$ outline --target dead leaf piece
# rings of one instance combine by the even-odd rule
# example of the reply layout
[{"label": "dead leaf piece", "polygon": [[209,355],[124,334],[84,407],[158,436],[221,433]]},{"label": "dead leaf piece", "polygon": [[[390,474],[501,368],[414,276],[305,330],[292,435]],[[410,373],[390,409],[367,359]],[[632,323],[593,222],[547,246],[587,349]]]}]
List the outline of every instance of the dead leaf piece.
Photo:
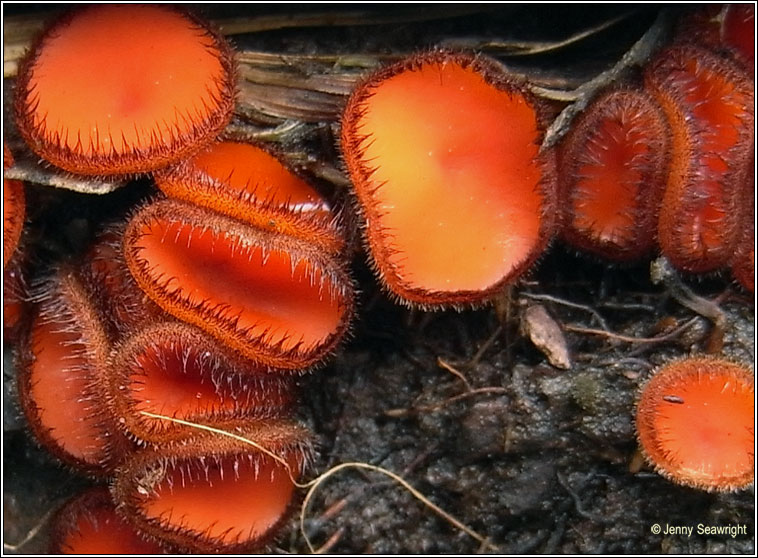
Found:
[{"label": "dead leaf piece", "polygon": [[524,311],[521,323],[522,333],[529,338],[532,342],[546,357],[553,367],[564,369],[569,369],[571,365],[568,347],[562,330],[555,320],[549,315],[544,306],[540,305],[531,305]]}]

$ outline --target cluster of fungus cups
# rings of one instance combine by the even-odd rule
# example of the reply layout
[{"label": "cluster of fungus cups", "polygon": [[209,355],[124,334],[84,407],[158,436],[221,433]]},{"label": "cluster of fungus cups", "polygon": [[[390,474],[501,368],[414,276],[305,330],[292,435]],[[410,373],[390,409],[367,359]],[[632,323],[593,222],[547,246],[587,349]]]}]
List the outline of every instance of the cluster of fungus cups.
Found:
[{"label": "cluster of fungus cups", "polygon": [[753,223],[747,211],[753,190],[754,136],[753,83],[740,51],[731,50],[728,32],[719,48],[678,42],[657,54],[636,79],[631,77],[596,96],[556,148],[542,147],[546,118],[545,104],[530,93],[530,85],[486,57],[441,51],[415,55],[381,69],[363,80],[351,95],[342,118],[341,148],[365,224],[366,245],[380,281],[400,302],[425,308],[454,307],[488,301],[528,270],[556,233],[570,245],[617,262],[635,261],[652,253],[657,247],[681,271],[704,274],[731,266],[735,277],[748,290],[753,291],[752,251]]},{"label": "cluster of fungus cups", "polygon": [[[35,437],[64,463],[90,475],[111,480],[110,491],[83,496],[58,515],[53,546],[59,550],[91,549],[127,553],[136,549],[212,552],[246,552],[267,543],[290,511],[296,480],[311,459],[311,433],[292,419],[298,375],[323,363],[343,338],[352,317],[354,288],[341,256],[344,246],[339,220],[318,191],[262,146],[217,140],[234,110],[236,73],[232,50],[208,25],[183,11],[161,5],[90,6],[70,12],[45,31],[22,65],[16,85],[15,109],[18,129],[30,148],[47,162],[72,173],[111,179],[151,173],[165,195],[136,208],[128,220],[103,232],[82,260],[59,267],[34,287],[35,310],[20,351],[18,385],[22,406]],[[192,427],[188,423],[228,431],[234,438]],[[109,524],[119,536],[110,538],[101,531]]]},{"label": "cluster of fungus cups", "polygon": [[[192,15],[164,6],[106,6],[77,9],[55,23],[42,35],[20,68],[14,106],[18,130],[33,152],[55,166],[78,175],[119,178],[151,173],[163,196],[144,204],[98,239],[80,266],[62,266],[35,290],[37,306],[20,358],[19,392],[31,429],[42,443],[71,467],[112,480],[111,490],[82,497],[58,515],[56,549],[75,549],[93,533],[105,541],[97,522],[127,533],[123,552],[146,545],[177,551],[244,552],[267,542],[287,515],[296,477],[306,468],[311,451],[310,433],[291,419],[296,376],[323,363],[344,337],[353,315],[354,288],[341,255],[346,249],[338,219],[320,193],[262,146],[217,139],[234,110],[236,77],[232,50],[218,34]],[[524,274],[558,233],[570,244],[610,259],[629,262],[659,247],[681,270],[704,273],[729,265],[745,288],[753,290],[752,220],[745,209],[752,191],[754,148],[752,83],[741,60],[703,46],[677,44],[661,52],[643,71],[644,88],[620,84],[598,96],[556,149],[541,149],[549,113],[527,84],[487,57],[441,51],[419,54],[385,67],[364,79],[350,96],[341,121],[341,148],[363,219],[368,253],[382,283],[399,301],[423,308],[461,307],[487,302]],[[672,448],[660,433],[689,419],[680,404],[709,406],[704,394],[733,389],[711,362],[698,362],[697,385],[673,389],[654,378],[640,401],[638,423],[645,452],[665,475],[677,479],[674,469],[697,470],[683,444]],[[738,457],[739,465],[704,464],[682,483],[703,487],[706,468],[728,489],[744,487],[753,453],[718,446]],[[5,242],[16,242],[23,191],[6,181]],[[753,374],[742,374],[734,391],[740,411],[729,427],[744,439]],[[166,416],[231,432],[238,438],[224,437],[161,418]],[[239,439],[250,439],[267,451],[257,450]],[[679,379],[688,372],[661,373]]]},{"label": "cluster of fungus cups", "polygon": [[[186,163],[173,176],[159,175],[157,184],[173,197],[147,205],[134,214],[124,233],[124,253],[127,264],[138,284],[163,310],[206,331],[234,349],[271,371],[299,371],[321,363],[344,335],[352,312],[352,283],[337,255],[341,243],[339,229],[322,197],[307,184],[293,175],[289,182],[268,182],[266,165],[255,166],[256,159],[271,162],[272,155],[253,145],[219,142]],[[237,159],[240,155],[252,163],[249,169],[238,168]],[[313,242],[306,241],[311,230],[318,230]],[[277,172],[285,171],[277,161]],[[226,196],[214,194],[228,189]]]},{"label": "cluster of fungus cups", "polygon": [[659,52],[643,68],[640,87],[634,80],[598,95],[579,118],[559,146],[560,197],[563,209],[562,237],[571,245],[617,261],[635,260],[658,249],[677,269],[689,273],[712,273],[730,267],[734,277],[747,290],[754,291],[753,241],[755,224],[750,212],[754,190],[754,83],[740,51],[730,48],[728,32],[714,44],[698,44],[680,40]]},{"label": "cluster of fungus cups", "polygon": [[617,261],[631,261],[652,253],[658,247],[675,267],[688,273],[709,273],[731,266],[736,279],[747,289],[753,291],[752,256],[744,251],[735,256],[739,244],[751,244],[755,226],[748,213],[753,187],[754,116],[753,85],[745,69],[732,57],[697,45],[676,44],[661,51],[644,69],[644,88],[625,85],[599,95],[576,121],[559,147],[560,197],[563,209],[561,235],[571,246]]}]

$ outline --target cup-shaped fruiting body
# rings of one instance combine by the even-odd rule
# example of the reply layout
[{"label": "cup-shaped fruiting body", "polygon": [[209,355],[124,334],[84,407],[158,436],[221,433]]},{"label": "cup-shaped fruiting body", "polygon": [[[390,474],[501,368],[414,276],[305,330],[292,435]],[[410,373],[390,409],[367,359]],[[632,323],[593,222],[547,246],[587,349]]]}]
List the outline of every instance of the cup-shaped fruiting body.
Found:
[{"label": "cup-shaped fruiting body", "polygon": [[103,373],[111,346],[111,342],[103,324],[99,309],[95,306],[90,292],[73,270],[63,267],[41,288],[38,297],[41,301],[20,355],[18,386],[21,403],[31,429],[41,444],[66,463],[91,474],[109,474],[118,463],[127,447],[127,441],[117,433],[111,417],[107,412],[102,394],[97,387],[96,376]]},{"label": "cup-shaped fruiting body", "polygon": [[46,160],[67,171],[84,175],[114,176],[148,172],[170,165],[191,155],[218,135],[230,118],[235,103],[235,70],[232,52],[226,42],[204,23],[189,14],[161,5],[94,5],[69,13],[56,22],[42,35],[20,68],[16,86],[15,109],[18,129],[33,151]]},{"label": "cup-shaped fruiting body", "polygon": [[563,200],[562,215],[562,233],[567,242],[578,248],[592,252],[612,260],[628,261],[644,256],[655,248],[658,211],[667,174],[670,135],[664,114],[650,96],[643,91],[625,89],[604,93],[590,105],[575,123],[560,147],[559,158],[559,199]]},{"label": "cup-shaped fruiting body", "polygon": [[221,428],[238,423],[242,419],[261,419],[281,416],[289,410],[294,398],[294,386],[292,377],[263,376],[249,360],[241,358],[221,346],[211,338],[195,327],[180,322],[164,322],[151,325],[125,339],[115,350],[104,378],[107,383],[105,389],[112,414],[121,418],[119,425],[130,436],[140,442],[160,444],[197,435],[197,430],[180,424],[143,415],[143,411]]},{"label": "cup-shaped fruiting body", "polygon": [[[25,215],[25,199],[23,183],[17,180],[3,178],[3,208],[4,218],[3,241],[3,252],[4,268],[8,263],[14,254],[22,232]],[[13,158],[9,149],[4,144],[4,170],[13,166]]]},{"label": "cup-shaped fruiting body", "polygon": [[139,531],[177,548],[198,552],[231,553],[247,552],[268,542],[288,515],[294,491],[293,478],[297,479],[309,459],[310,445],[307,431],[291,423],[279,421],[270,421],[263,423],[249,423],[233,430],[233,434],[249,439],[283,460],[287,466],[252,446],[226,436],[213,433],[190,441],[135,453],[118,472],[112,491],[121,511]]},{"label": "cup-shaped fruiting body", "polygon": [[86,555],[90,554],[107,555],[163,554],[162,549],[157,543],[145,540],[132,526],[116,513],[115,506],[107,487],[95,487],[75,497],[64,505],[56,514],[52,522],[50,554],[63,554]]},{"label": "cup-shaped fruiting body", "polygon": [[242,142],[222,141],[213,144],[182,164],[156,175],[156,185],[169,196],[208,208],[258,227],[302,239],[322,247],[328,252],[337,254],[345,247],[341,233],[327,202],[313,187],[287,167],[274,155],[260,146]]},{"label": "cup-shaped fruiting body", "polygon": [[673,361],[660,368],[643,387],[637,405],[637,428],[640,445],[646,457],[658,472],[677,483],[706,490],[726,491],[744,488],[754,481],[754,376],[750,370],[733,362],[709,357],[693,357]]},{"label": "cup-shaped fruiting body", "polygon": [[722,14],[722,20],[720,32],[722,42],[734,50],[739,58],[745,62],[746,66],[750,71],[754,71],[755,43],[755,4],[731,4],[726,6]]},{"label": "cup-shaped fruiting body", "polygon": [[541,112],[523,83],[508,75],[497,63],[483,57],[434,51],[412,57],[382,69],[365,79],[351,95],[342,118],[341,147],[365,221],[365,234],[372,259],[382,283],[403,302],[429,307],[483,302],[525,271],[544,249],[553,229],[555,196],[554,154],[538,154],[543,132]]},{"label": "cup-shaped fruiting body", "polygon": [[129,269],[141,288],[165,311],[184,321],[195,325],[263,367],[278,370],[300,370],[321,362],[337,345],[347,329],[353,310],[353,289],[351,280],[341,265],[317,247],[295,238],[256,228],[231,218],[177,200],[161,200],[139,210],[128,223],[124,237],[124,253]]},{"label": "cup-shaped fruiting body", "polygon": [[645,85],[663,108],[672,131],[671,164],[660,213],[658,233],[661,250],[677,268],[697,273],[712,271],[726,265],[734,253],[746,209],[742,186],[754,146],[754,99],[753,84],[743,69],[732,60],[698,47],[685,45],[667,48],[646,68]]}]

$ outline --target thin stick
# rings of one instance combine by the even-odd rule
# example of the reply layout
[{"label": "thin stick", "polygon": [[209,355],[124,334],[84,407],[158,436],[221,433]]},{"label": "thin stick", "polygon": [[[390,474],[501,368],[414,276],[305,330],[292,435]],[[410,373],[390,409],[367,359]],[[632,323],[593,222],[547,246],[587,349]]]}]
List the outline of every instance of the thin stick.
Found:
[{"label": "thin stick", "polygon": [[485,341],[466,365],[470,367],[475,366],[494,342],[501,334],[503,331],[503,326],[501,322],[497,327],[492,333]]},{"label": "thin stick", "polygon": [[718,338],[722,340],[727,324],[726,315],[717,302],[712,301],[698,295],[691,289],[685,285],[671,263],[664,257],[660,257],[651,263],[651,281],[655,284],[662,284],[674,299],[687,308],[709,319],[714,325],[714,332]]},{"label": "thin stick", "polygon": [[339,527],[329,538],[325,543],[313,552],[315,554],[324,554],[330,551],[332,547],[338,543],[345,531],[345,527]]},{"label": "thin stick", "polygon": [[464,16],[483,12],[481,7],[475,5],[467,7],[461,5],[438,11],[430,10],[425,7],[420,7],[402,12],[377,13],[369,12],[331,12],[307,14],[292,14],[237,18],[215,20],[214,22],[221,30],[224,35],[234,35],[260,32],[283,29],[309,27],[336,27],[382,25],[397,23],[403,23],[422,22]]},{"label": "thin stick", "polygon": [[576,332],[607,337],[611,339],[632,343],[656,343],[665,341],[676,337],[681,334],[684,330],[691,326],[696,322],[698,318],[692,318],[679,327],[664,335],[648,338],[627,336],[608,331],[582,327],[569,324],[563,326],[565,330]]},{"label": "thin stick", "polygon": [[6,178],[71,190],[77,192],[91,194],[107,194],[125,185],[127,181],[104,181],[77,177],[53,171],[25,162],[18,162],[12,167],[5,170],[2,175]]},{"label": "thin stick", "polygon": [[438,357],[437,362],[438,366],[446,370],[458,378],[464,383],[465,387],[468,392],[472,391],[472,387],[467,379],[464,374],[455,368],[440,357]]},{"label": "thin stick", "polygon": [[597,25],[578,32],[558,41],[499,40],[478,42],[462,39],[453,39],[441,42],[446,47],[459,48],[494,51],[505,56],[515,57],[520,56],[528,56],[547,53],[565,48],[603,31],[630,17],[634,12],[627,12],[614,18],[602,22]]},{"label": "thin stick", "polygon": [[234,123],[228,125],[222,134],[222,138],[233,140],[254,142],[255,141],[281,141],[287,137],[302,133],[305,128],[304,123],[292,120],[288,120],[276,126],[268,128],[256,128],[250,125]]},{"label": "thin stick", "polygon": [[27,534],[21,541],[15,544],[3,543],[3,549],[13,552],[17,552],[32,540],[46,524],[54,510],[50,508],[39,521]]},{"label": "thin stick", "polygon": [[566,132],[574,118],[585,109],[598,91],[618,79],[629,67],[640,64],[646,61],[662,42],[670,22],[670,16],[666,10],[662,10],[653,24],[643,35],[624,55],[612,68],[599,74],[573,91],[555,91],[535,86],[531,88],[535,94],[541,97],[565,101],[570,100],[576,101],[564,109],[548,128],[541,147],[543,151],[555,145]]},{"label": "thin stick", "polygon": [[552,302],[561,305],[577,309],[585,310],[593,315],[604,330],[610,332],[610,330],[606,322],[597,310],[589,306],[562,299],[551,295],[543,294],[522,293],[522,296],[534,300],[538,300]]}]

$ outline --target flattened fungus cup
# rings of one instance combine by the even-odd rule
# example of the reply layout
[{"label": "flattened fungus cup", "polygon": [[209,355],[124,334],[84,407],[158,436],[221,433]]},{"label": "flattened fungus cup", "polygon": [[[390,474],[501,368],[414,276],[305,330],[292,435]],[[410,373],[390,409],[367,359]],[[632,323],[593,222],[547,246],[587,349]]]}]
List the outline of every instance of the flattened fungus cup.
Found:
[{"label": "flattened fungus cup", "polygon": [[216,137],[229,121],[235,102],[235,65],[231,49],[224,40],[204,23],[178,9],[157,5],[91,5],[71,12],[56,22],[41,36],[21,66],[16,84],[15,113],[19,131],[34,152],[53,165],[75,174],[109,177],[147,173],[177,162],[193,154]]},{"label": "flattened fungus cup", "polygon": [[648,461],[664,476],[676,483],[710,491],[728,491],[746,488],[754,481],[754,434],[755,414],[754,375],[749,369],[730,361],[709,357],[692,357],[673,361],[661,367],[642,388],[638,401],[636,424],[641,448]]},{"label": "flattened fungus cup", "polygon": [[496,62],[482,57],[437,51],[408,58],[371,74],[351,95],[342,118],[341,147],[365,222],[365,233],[369,252],[382,283],[402,302],[423,307],[457,306],[483,302],[525,272],[543,250],[553,230],[555,195],[554,153],[539,154],[543,130],[541,111],[524,84],[506,73]]}]

